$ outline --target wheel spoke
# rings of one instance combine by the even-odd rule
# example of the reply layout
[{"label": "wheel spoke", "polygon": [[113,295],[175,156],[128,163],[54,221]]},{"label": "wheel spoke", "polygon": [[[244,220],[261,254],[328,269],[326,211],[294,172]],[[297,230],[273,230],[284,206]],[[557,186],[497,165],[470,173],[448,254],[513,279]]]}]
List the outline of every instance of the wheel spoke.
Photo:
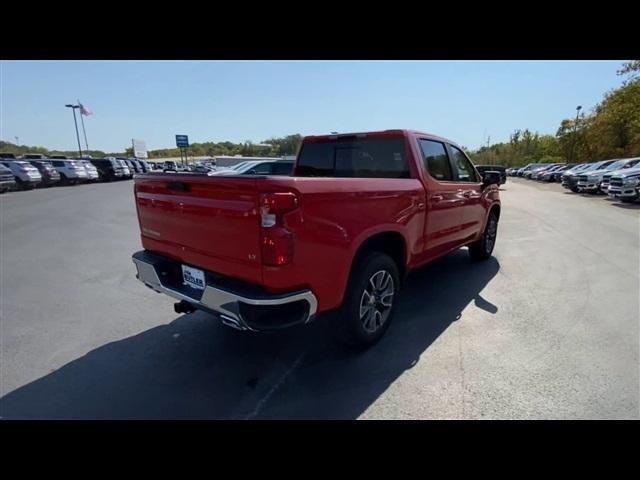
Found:
[{"label": "wheel spoke", "polygon": [[373,309],[374,329],[377,329],[382,323],[382,314],[379,310],[375,309]]},{"label": "wheel spoke", "polygon": [[[365,289],[363,293],[363,297],[361,303],[361,304],[366,300],[367,304],[371,302],[372,294],[368,291]],[[366,295],[366,299],[364,298]]]},{"label": "wheel spoke", "polygon": [[[393,299],[394,294],[392,290],[390,293],[385,293],[381,295],[380,303],[384,306],[387,307],[391,307]],[[390,299],[388,300],[384,300],[388,298]]]},{"label": "wheel spoke", "polygon": [[372,329],[371,324],[371,323],[373,319],[373,315],[372,314],[374,310],[373,308],[369,308],[366,315],[365,319],[363,323],[365,329],[370,331],[375,329],[375,325]]},{"label": "wheel spoke", "polygon": [[381,288],[381,284],[384,279],[385,272],[378,272],[375,276],[376,280],[375,281],[375,286],[376,290],[379,290]]},{"label": "wheel spoke", "polygon": [[379,290],[383,290],[382,291],[386,290],[389,283],[391,279],[391,275],[386,272],[384,272],[382,276],[381,284]]}]

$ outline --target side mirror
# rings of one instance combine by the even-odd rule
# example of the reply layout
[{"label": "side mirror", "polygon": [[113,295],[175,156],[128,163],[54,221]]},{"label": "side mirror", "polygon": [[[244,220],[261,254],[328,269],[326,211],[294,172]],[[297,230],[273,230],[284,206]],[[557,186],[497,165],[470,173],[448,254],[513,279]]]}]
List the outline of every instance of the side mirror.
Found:
[{"label": "side mirror", "polygon": [[485,171],[483,175],[483,179],[482,186],[483,189],[489,186],[494,184],[500,186],[501,178],[500,172],[496,171]]}]

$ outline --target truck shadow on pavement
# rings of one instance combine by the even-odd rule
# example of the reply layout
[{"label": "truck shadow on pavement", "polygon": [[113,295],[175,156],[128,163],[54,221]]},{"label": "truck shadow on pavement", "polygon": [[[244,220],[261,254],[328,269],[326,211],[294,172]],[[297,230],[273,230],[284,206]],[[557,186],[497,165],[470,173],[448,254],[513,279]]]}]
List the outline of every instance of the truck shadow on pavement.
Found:
[{"label": "truck shadow on pavement", "polygon": [[[365,352],[350,352],[335,344],[330,336],[331,322],[321,318],[311,325],[276,334],[262,335],[234,331],[201,312],[182,316],[169,323],[95,349],[49,374],[9,393],[0,399],[0,417],[7,419],[239,419],[247,418],[328,419],[353,419],[359,417],[406,371],[414,367],[428,348],[461,314],[470,303],[492,314],[499,309],[479,295],[483,289],[499,271],[499,263],[495,258],[479,263],[471,263],[464,248],[410,275],[400,296],[394,321],[380,343]],[[437,389],[439,382],[433,380],[433,385],[423,385],[428,389]],[[415,398],[408,401],[421,402],[417,392]]]},{"label": "truck shadow on pavement", "polygon": [[637,202],[633,203],[629,203],[619,202],[617,203],[612,203],[612,205],[619,208],[626,209],[636,210],[640,209],[640,203]]}]

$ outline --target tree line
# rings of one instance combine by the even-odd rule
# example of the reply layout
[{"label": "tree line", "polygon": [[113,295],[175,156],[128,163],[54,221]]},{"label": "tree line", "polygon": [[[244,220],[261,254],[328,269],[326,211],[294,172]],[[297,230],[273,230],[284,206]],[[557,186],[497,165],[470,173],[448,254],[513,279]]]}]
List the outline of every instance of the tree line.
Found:
[{"label": "tree line", "polygon": [[[69,151],[52,150],[39,146],[34,146],[18,145],[8,142],[0,141],[0,152],[5,153],[10,153],[18,156],[30,153],[38,153],[46,155],[64,155],[70,157],[78,157],[78,150]],[[83,155],[89,155],[96,158],[107,156],[122,156],[124,152],[108,153],[98,150],[90,150],[88,151],[83,151]]]},{"label": "tree line", "polygon": [[625,63],[617,73],[627,78],[620,87],[605,93],[603,99],[587,114],[583,113],[576,118],[562,120],[555,135],[541,135],[528,129],[516,130],[511,134],[509,142],[498,143],[469,152],[475,164],[488,164],[508,166],[519,166],[534,162],[539,163],[561,162],[582,163],[608,159],[640,156],[640,59]]}]

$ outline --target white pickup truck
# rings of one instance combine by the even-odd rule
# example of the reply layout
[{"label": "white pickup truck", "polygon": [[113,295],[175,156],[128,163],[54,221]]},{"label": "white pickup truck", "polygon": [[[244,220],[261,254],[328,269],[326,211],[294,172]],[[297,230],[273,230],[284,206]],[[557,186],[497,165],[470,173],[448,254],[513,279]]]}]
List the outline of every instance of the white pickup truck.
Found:
[{"label": "white pickup truck", "polygon": [[634,167],[640,160],[640,158],[628,158],[626,159],[619,159],[604,168],[583,174],[579,175],[577,185],[579,192],[597,193],[600,193],[605,176],[609,174],[615,174],[621,170]]},{"label": "white pickup truck", "polygon": [[628,203],[634,202],[640,198],[640,167],[628,169],[622,172],[617,172],[610,177],[608,191],[608,195],[613,198],[619,199],[623,202]]}]

